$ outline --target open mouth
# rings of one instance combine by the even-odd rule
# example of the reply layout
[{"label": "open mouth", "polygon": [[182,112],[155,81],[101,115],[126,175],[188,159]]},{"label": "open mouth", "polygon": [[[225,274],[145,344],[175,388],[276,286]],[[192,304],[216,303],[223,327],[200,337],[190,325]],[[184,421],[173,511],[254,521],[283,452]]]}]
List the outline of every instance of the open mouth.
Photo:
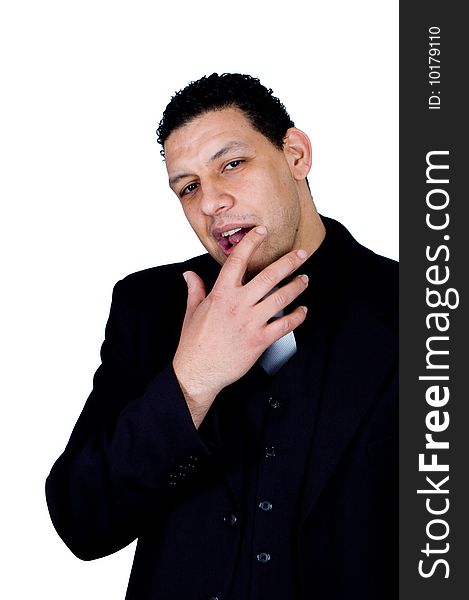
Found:
[{"label": "open mouth", "polygon": [[219,233],[215,233],[215,237],[218,244],[226,256],[230,254],[234,248],[243,238],[254,226],[250,226],[248,227],[238,227]]}]

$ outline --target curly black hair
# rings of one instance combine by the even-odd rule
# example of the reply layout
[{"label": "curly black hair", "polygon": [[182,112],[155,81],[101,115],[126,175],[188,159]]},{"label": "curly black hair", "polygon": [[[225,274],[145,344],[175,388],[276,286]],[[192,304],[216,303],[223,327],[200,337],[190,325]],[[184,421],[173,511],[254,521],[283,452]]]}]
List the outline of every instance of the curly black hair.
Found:
[{"label": "curly black hair", "polygon": [[205,112],[231,107],[236,107],[243,111],[255,129],[264,135],[280,150],[283,146],[284,138],[288,129],[295,126],[284,106],[277,97],[273,96],[273,91],[263,86],[257,78],[245,74],[231,73],[225,73],[221,74],[213,73],[189,84],[174,95],[165,110],[157,130],[158,141],[162,146],[160,153],[164,157],[164,143],[172,132]]}]

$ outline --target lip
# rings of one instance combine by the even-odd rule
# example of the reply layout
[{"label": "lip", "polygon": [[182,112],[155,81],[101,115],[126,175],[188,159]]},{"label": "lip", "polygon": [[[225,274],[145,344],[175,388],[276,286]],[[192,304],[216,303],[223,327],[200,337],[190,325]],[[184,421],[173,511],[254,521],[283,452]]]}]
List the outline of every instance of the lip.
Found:
[{"label": "lip", "polygon": [[234,248],[236,246],[231,246],[226,238],[222,237],[222,234],[233,229],[241,228],[244,229],[251,229],[257,226],[254,224],[243,222],[234,222],[232,223],[225,224],[222,226],[214,227],[211,232],[213,237],[216,241],[218,246],[225,256],[229,256]]},{"label": "lip", "polygon": [[233,229],[241,228],[245,229],[252,228],[256,227],[256,224],[243,222],[233,223],[226,224],[222,226],[212,228],[211,233],[214,238],[218,241],[222,238],[222,234]]}]

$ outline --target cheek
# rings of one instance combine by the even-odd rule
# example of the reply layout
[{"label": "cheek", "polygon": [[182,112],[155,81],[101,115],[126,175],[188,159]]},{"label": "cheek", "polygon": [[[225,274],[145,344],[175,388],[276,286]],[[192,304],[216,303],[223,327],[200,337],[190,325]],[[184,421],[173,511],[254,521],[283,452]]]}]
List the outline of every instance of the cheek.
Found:
[{"label": "cheek", "polygon": [[250,187],[251,191],[255,194],[262,206],[273,212],[278,212],[286,209],[291,200],[293,191],[291,181],[284,173],[270,170],[266,170],[258,176]]},{"label": "cheek", "polygon": [[186,218],[192,228],[198,234],[201,229],[201,221],[200,217],[198,213],[193,206],[188,205],[183,207],[183,211]]},{"label": "cheek", "polygon": [[199,211],[187,208],[183,210],[184,214],[191,227],[201,242],[208,252],[213,253],[218,247],[209,233],[207,229],[207,221]]}]

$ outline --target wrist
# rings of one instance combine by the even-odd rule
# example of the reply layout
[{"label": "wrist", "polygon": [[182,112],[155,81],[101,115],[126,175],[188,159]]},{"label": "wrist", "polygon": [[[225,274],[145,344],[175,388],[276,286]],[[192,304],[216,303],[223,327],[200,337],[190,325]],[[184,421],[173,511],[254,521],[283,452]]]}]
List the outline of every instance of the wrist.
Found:
[{"label": "wrist", "polygon": [[206,382],[201,381],[197,378],[189,375],[179,368],[175,361],[173,361],[173,369],[177,380],[186,402],[195,426],[198,428],[203,420],[214,401],[219,391],[207,389]]}]

